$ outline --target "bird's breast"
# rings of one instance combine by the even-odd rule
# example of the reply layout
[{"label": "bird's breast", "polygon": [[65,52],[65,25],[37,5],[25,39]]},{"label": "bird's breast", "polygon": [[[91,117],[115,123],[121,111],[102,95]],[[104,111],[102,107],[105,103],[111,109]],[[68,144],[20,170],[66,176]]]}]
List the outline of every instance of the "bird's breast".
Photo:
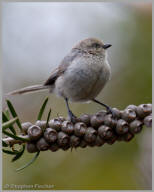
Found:
[{"label": "bird's breast", "polygon": [[106,62],[104,58],[97,57],[93,58],[89,57],[86,58],[82,57],[74,60],[63,75],[58,78],[55,85],[55,90],[58,95],[65,97],[73,101],[86,101],[95,98],[104,86],[109,79],[110,75],[110,67],[108,63]]}]

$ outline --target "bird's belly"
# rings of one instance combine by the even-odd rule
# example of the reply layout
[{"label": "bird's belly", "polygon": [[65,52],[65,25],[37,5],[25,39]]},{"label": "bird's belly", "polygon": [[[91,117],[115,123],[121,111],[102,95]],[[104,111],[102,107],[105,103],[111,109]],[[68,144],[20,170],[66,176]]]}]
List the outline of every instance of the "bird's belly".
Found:
[{"label": "bird's belly", "polygon": [[102,68],[96,70],[96,68],[92,69],[92,68],[88,70],[89,69],[80,68],[82,69],[78,69],[68,70],[67,73],[57,79],[56,84],[55,90],[58,95],[69,99],[71,101],[88,101],[96,97],[104,86],[106,82],[106,77],[103,75]]}]

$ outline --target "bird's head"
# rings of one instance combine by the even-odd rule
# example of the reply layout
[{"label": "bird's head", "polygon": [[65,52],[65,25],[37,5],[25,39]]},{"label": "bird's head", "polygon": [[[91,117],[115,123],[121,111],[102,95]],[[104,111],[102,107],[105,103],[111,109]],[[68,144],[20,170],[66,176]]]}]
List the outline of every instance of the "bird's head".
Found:
[{"label": "bird's head", "polygon": [[81,51],[96,55],[103,54],[105,54],[106,50],[113,45],[109,44],[104,44],[102,41],[95,38],[88,38],[86,39],[85,39],[81,41],[76,45],[73,48],[81,50]]}]

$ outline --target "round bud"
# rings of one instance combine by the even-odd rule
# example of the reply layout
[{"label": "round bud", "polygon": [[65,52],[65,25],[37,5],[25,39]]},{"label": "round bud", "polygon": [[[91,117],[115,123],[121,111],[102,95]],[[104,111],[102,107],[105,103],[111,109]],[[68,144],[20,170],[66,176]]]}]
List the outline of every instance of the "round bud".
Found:
[{"label": "round bud", "polygon": [[72,135],[70,138],[70,145],[71,147],[75,147],[79,146],[80,142],[80,138],[76,136]]},{"label": "round bud", "polygon": [[135,112],[137,111],[137,106],[136,106],[132,104],[130,106],[129,104],[126,108],[126,109],[130,109]]},{"label": "round bud", "polygon": [[138,117],[142,119],[143,118],[146,116],[147,116],[152,113],[152,104],[142,104],[138,106],[137,109],[137,113]]},{"label": "round bud", "polygon": [[88,146],[93,147],[95,146],[95,140],[94,142],[90,142],[89,141]]},{"label": "round bud", "polygon": [[123,135],[118,135],[117,137],[117,141],[123,141]]},{"label": "round bud", "polygon": [[121,118],[121,111],[120,110],[116,108],[112,108],[112,111],[114,115],[114,118],[118,118],[117,119]]},{"label": "round bud", "polygon": [[36,121],[35,125],[36,125],[43,129],[43,130],[46,129],[46,121],[45,121],[40,120]]},{"label": "round bud", "polygon": [[134,112],[135,111],[129,108],[128,108],[124,110],[121,115],[122,119],[123,119],[128,122],[129,122],[133,121],[136,117],[136,113]]},{"label": "round bud", "polygon": [[142,129],[143,122],[142,124],[142,122],[138,120],[135,120],[131,122],[129,126],[130,126],[130,132],[134,134],[139,133]]},{"label": "round bud", "polygon": [[125,120],[121,119],[120,118],[117,122],[116,131],[118,134],[123,134],[127,133],[129,129],[128,124]]},{"label": "round bud", "polygon": [[146,127],[152,127],[152,114],[150,114],[150,115],[145,117],[144,119],[144,123]]},{"label": "round bud", "polygon": [[96,116],[97,114],[103,116],[101,117],[106,116],[107,112],[106,110],[102,110],[98,112],[97,111]]},{"label": "round bud", "polygon": [[60,116],[59,115],[58,120],[60,120],[62,122],[66,120],[64,117]]},{"label": "round bud", "polygon": [[134,135],[131,133],[129,132],[127,133],[122,136],[124,141],[128,142],[133,139]]},{"label": "round bud", "polygon": [[111,144],[115,143],[116,139],[117,141],[117,136],[115,135],[113,135],[110,139],[106,140],[106,144],[107,142],[109,145],[113,145]]},{"label": "round bud", "polygon": [[85,148],[87,146],[87,142],[85,140],[81,140],[80,145],[78,145],[82,148]]},{"label": "round bud", "polygon": [[88,127],[86,130],[84,137],[84,140],[89,143],[93,143],[96,139],[97,131],[91,127]]},{"label": "round bud", "polygon": [[55,142],[57,139],[57,134],[56,130],[51,128],[47,128],[46,130],[45,128],[44,136],[45,140],[50,143]]},{"label": "round bud", "polygon": [[104,124],[109,127],[113,128],[117,126],[116,125],[117,121],[112,118],[112,114],[109,114],[105,116],[104,120]]},{"label": "round bud", "polygon": [[70,145],[68,143],[67,145],[61,146],[61,149],[65,151],[69,149],[70,147]]},{"label": "round bud", "polygon": [[56,118],[51,120],[50,120],[48,124],[49,124],[49,127],[55,129],[56,131],[60,131],[61,130],[61,126],[62,122],[61,119]]},{"label": "round bud", "polygon": [[91,116],[87,114],[82,114],[84,115],[81,115],[79,119],[80,119],[80,121],[84,123],[88,126],[90,125],[90,118]]},{"label": "round bud", "polygon": [[27,132],[30,139],[31,140],[35,140],[39,139],[42,135],[42,133],[43,133],[41,128],[39,126],[33,125],[31,126],[30,126]]},{"label": "round bud", "polygon": [[104,121],[104,114],[100,113],[98,113],[96,114],[91,116],[90,121],[92,127],[97,128],[101,125],[102,125],[102,124]]},{"label": "round bud", "polygon": [[72,134],[74,130],[74,127],[72,122],[68,121],[64,121],[62,124],[61,129],[62,131],[68,134]]},{"label": "round bud", "polygon": [[29,122],[25,122],[21,124],[23,132],[24,131],[27,135],[28,128],[33,125],[33,124]]},{"label": "round bud", "polygon": [[103,139],[108,139],[112,137],[113,136],[113,132],[112,128],[109,127],[105,125],[103,125],[99,127],[98,130],[98,135]]},{"label": "round bud", "polygon": [[105,143],[105,139],[104,141],[98,134],[95,141],[95,145],[97,146],[101,146]]},{"label": "round bud", "polygon": [[57,143],[54,143],[50,145],[49,150],[51,150],[53,152],[57,151],[59,148],[59,147]]},{"label": "round bud", "polygon": [[38,151],[38,150],[35,143],[30,142],[26,144],[27,151],[30,153],[34,153]]},{"label": "round bud", "polygon": [[63,132],[59,132],[58,135],[58,144],[61,146],[65,146],[69,144],[69,136]]},{"label": "round bud", "polygon": [[37,142],[36,145],[39,151],[44,151],[48,150],[50,146],[46,141],[44,138],[40,138]]},{"label": "round bud", "polygon": [[79,122],[75,124],[74,127],[74,133],[76,136],[80,136],[79,137],[84,135],[86,131],[87,127],[86,124],[82,123],[83,122]]}]

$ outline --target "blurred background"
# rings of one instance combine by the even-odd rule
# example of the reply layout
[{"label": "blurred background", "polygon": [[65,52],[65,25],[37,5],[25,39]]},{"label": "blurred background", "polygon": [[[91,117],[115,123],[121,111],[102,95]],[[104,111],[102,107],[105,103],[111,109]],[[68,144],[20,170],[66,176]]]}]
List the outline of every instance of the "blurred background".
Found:
[{"label": "blurred background", "polygon": [[[152,103],[152,8],[151,3],[56,3],[23,3],[15,2],[13,3],[3,3],[2,31],[3,39],[2,52],[3,50],[3,95],[8,92],[26,86],[43,83],[47,79],[51,72],[60,62],[63,58],[78,41],[88,37],[95,37],[101,39],[106,43],[111,43],[113,46],[109,49],[108,54],[109,61],[112,69],[112,78],[98,97],[99,100],[113,107],[124,109],[127,105],[132,104],[138,105],[144,103]],[[112,145],[105,144],[103,147],[92,147],[70,151],[42,152],[34,164],[19,173],[14,170],[30,160],[34,156],[26,152],[23,158],[14,163],[11,163],[11,157],[7,155],[3,154],[3,188],[6,184],[27,185],[32,185],[37,184],[42,185],[46,184],[50,185],[54,185],[54,189],[99,189],[103,190],[108,189],[112,190],[114,189],[131,190],[152,189],[151,177],[152,172],[151,167],[151,129],[144,128],[144,130],[129,143],[117,142]],[[43,92],[20,96],[13,96],[9,98],[13,104],[22,122],[29,121],[33,123],[36,121],[37,114],[41,105],[45,98],[50,93]],[[64,101],[51,94],[50,99],[44,118],[45,120],[50,106],[52,110],[52,118],[57,117],[57,114],[67,117],[67,113]],[[78,116],[84,113],[94,113],[102,109],[101,106],[92,103],[88,104],[72,103],[71,106],[72,111]],[[3,110],[6,106],[4,96],[3,98]]]}]

